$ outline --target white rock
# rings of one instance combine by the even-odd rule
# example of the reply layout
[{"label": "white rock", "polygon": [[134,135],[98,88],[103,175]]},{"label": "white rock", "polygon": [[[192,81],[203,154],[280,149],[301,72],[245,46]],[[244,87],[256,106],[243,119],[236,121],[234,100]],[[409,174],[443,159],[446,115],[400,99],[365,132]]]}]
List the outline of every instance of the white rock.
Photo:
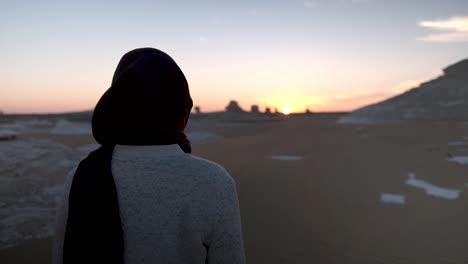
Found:
[{"label": "white rock", "polygon": [[294,155],[276,155],[271,157],[271,159],[275,160],[286,161],[295,161],[302,160],[303,158],[302,156]]},{"label": "white rock", "polygon": [[13,131],[9,130],[0,130],[0,140],[11,140],[16,138],[17,137],[17,133]]},{"label": "white rock", "polygon": [[385,193],[381,193],[381,201],[384,203],[404,204],[406,203],[406,199],[404,195],[396,194]]},{"label": "white rock", "polygon": [[464,165],[468,165],[468,156],[454,156],[452,157],[447,159],[448,161],[453,162]]},{"label": "white rock", "polygon": [[439,198],[447,199],[449,200],[453,200],[458,198],[462,191],[461,190],[451,189],[440,187],[420,179],[419,178],[418,180],[414,174],[410,174],[408,179],[407,179],[405,183],[410,186],[418,188],[425,190],[427,195],[433,196]]}]

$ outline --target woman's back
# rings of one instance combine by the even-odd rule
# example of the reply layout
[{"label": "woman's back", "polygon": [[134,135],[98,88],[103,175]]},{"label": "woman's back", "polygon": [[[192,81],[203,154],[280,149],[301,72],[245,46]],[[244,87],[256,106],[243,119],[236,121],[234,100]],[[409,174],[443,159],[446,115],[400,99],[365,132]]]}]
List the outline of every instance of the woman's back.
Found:
[{"label": "woman's back", "polygon": [[[218,164],[184,153],[179,146],[173,145],[133,146],[117,145],[114,150],[111,163],[112,173],[116,186],[125,243],[125,263],[245,263],[238,204],[235,183],[229,174]],[[60,262],[63,244],[61,243],[68,209],[64,203],[58,221],[58,230],[55,254],[56,260]],[[65,191],[68,194],[72,179],[69,179]]]},{"label": "woman's back", "polygon": [[114,151],[112,162],[112,171],[117,189],[124,233],[126,263],[205,263],[205,258],[211,263],[242,263],[243,246],[241,239],[240,222],[234,181],[221,166],[185,153],[176,145],[134,146],[117,145]]}]

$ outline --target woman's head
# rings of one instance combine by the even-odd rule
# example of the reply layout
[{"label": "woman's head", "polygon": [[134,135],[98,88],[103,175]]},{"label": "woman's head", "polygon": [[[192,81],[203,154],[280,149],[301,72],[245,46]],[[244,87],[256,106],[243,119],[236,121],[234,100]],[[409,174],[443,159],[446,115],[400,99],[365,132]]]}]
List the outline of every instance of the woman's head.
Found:
[{"label": "woman's head", "polygon": [[187,152],[182,145],[188,142],[183,132],[188,120],[192,105],[188,84],[184,75],[173,59],[165,53],[159,50],[151,48],[142,48],[133,50],[124,55],[120,61],[114,74],[111,87],[106,91],[97,104],[93,114],[92,121],[93,135],[98,143],[103,145],[110,144],[139,145],[178,144]]}]

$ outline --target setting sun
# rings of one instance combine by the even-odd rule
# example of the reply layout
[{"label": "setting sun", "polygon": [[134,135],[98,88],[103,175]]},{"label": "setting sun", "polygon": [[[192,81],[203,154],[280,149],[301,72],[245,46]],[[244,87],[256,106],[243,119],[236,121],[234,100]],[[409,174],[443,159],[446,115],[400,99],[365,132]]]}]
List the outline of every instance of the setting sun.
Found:
[{"label": "setting sun", "polygon": [[329,102],[328,98],[321,96],[303,96],[295,94],[290,94],[283,92],[284,93],[279,93],[273,96],[262,98],[260,101],[260,105],[263,107],[269,107],[273,109],[277,108],[280,112],[286,115],[293,113],[304,113],[307,109],[311,109],[315,111],[320,110]]}]

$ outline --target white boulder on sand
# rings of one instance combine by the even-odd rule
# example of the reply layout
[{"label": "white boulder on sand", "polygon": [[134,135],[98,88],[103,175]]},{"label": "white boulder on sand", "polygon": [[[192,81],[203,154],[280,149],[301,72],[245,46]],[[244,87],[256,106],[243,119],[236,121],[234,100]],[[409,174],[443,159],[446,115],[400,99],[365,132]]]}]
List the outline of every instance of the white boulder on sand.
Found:
[{"label": "white boulder on sand", "polygon": [[468,156],[454,156],[449,158],[448,157],[448,161],[454,162],[459,164],[468,165]]},{"label": "white boulder on sand", "polygon": [[381,202],[386,203],[396,204],[400,204],[402,205],[406,203],[406,198],[404,195],[387,193],[381,193]]},{"label": "white boulder on sand", "polygon": [[426,194],[432,196],[439,198],[441,198],[451,200],[457,199],[460,195],[462,191],[461,190],[451,189],[440,187],[426,181],[419,179],[416,178],[416,174],[414,173],[409,173],[408,178],[405,182],[407,185],[425,190]]},{"label": "white boulder on sand", "polygon": [[13,131],[7,130],[0,130],[0,140],[12,140],[16,138],[17,137],[17,133]]},{"label": "white boulder on sand", "polygon": [[444,69],[444,75],[425,83],[402,94],[378,103],[361,108],[339,119],[338,123],[361,124],[393,121],[416,120],[468,121],[468,58]]}]

